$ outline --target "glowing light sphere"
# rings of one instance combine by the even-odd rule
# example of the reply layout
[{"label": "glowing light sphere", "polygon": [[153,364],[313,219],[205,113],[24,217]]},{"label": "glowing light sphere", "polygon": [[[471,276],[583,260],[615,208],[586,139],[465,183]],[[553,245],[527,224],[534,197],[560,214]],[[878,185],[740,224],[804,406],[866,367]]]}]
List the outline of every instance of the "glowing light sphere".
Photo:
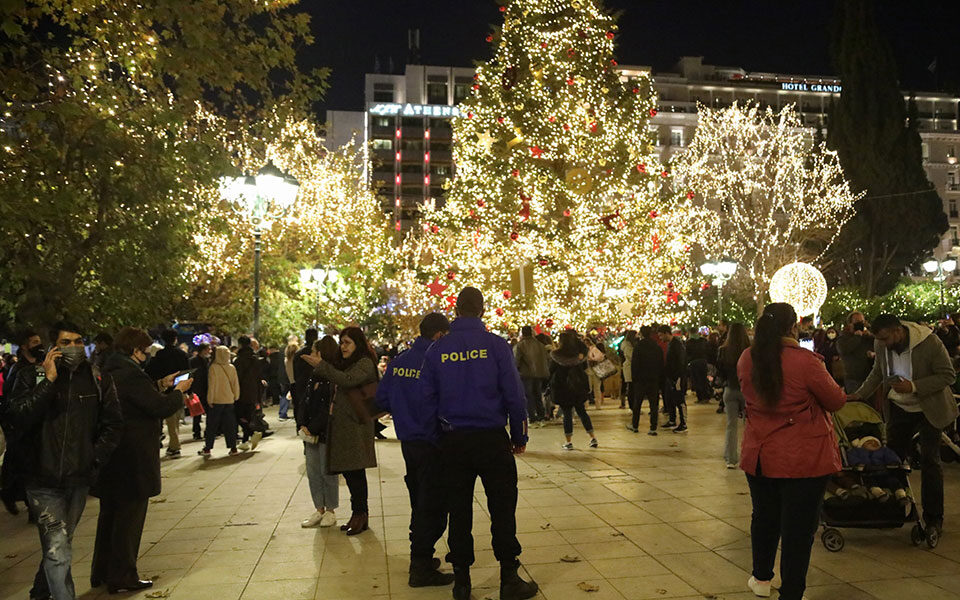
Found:
[{"label": "glowing light sphere", "polygon": [[769,288],[770,299],[774,302],[781,302],[791,304],[795,309],[799,317],[809,316],[818,314],[827,297],[827,283],[821,272],[815,267],[806,263],[796,262],[787,265],[778,270],[773,276]]}]

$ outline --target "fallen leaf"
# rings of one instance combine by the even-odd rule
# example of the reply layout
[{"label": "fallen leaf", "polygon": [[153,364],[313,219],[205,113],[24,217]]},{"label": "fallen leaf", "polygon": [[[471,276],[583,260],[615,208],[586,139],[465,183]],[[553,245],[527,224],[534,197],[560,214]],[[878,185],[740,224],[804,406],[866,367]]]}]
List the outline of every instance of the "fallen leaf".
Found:
[{"label": "fallen leaf", "polygon": [[673,442],[668,445],[671,447],[678,447],[679,445],[679,443],[677,442]]},{"label": "fallen leaf", "polygon": [[624,536],[624,534],[622,532],[616,531],[612,533],[611,532],[611,536]]},{"label": "fallen leaf", "polygon": [[586,583],[587,582],[581,582],[576,586],[583,591],[588,592],[598,592],[600,588],[598,585]]},{"label": "fallen leaf", "polygon": [[160,598],[166,598],[170,596],[170,592],[167,588],[163,590],[160,590],[145,594],[145,598],[153,599]]},{"label": "fallen leaf", "polygon": [[656,592],[661,595],[665,595],[669,592],[665,589],[657,589]]},{"label": "fallen leaf", "polygon": [[563,562],[572,563],[580,562],[581,560],[579,556],[563,555],[560,560]]},{"label": "fallen leaf", "polygon": [[167,502],[167,498],[158,498],[156,499],[151,499],[150,502],[152,504],[163,503]]},{"label": "fallen leaf", "polygon": [[540,528],[544,530],[549,528],[552,525],[549,523],[545,523],[547,524],[540,525]]},{"label": "fallen leaf", "polygon": [[5,558],[11,559],[16,557],[18,555],[15,553],[11,554],[9,554],[5,555]]}]

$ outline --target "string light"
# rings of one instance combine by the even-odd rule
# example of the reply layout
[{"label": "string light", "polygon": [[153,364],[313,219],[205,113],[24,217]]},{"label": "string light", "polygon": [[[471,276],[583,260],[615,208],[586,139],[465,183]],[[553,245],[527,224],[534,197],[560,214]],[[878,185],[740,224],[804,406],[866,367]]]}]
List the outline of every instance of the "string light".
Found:
[{"label": "string light", "polygon": [[718,109],[698,105],[698,126],[690,146],[672,161],[673,181],[678,191],[692,191],[699,206],[705,210],[696,238],[708,240],[704,250],[709,254],[728,255],[737,260],[747,274],[758,304],[762,304],[773,273],[783,265],[800,260],[814,262],[830,247],[844,224],[854,213],[854,204],[861,197],[851,191],[836,153],[828,149],[824,143],[814,144],[793,107],[788,105],[778,112],[735,102],[730,108]]},{"label": "string light", "polygon": [[[405,238],[401,251],[405,264],[387,282],[399,302],[400,317],[411,319],[429,310],[450,310],[455,291],[468,284],[481,289],[488,301],[486,320],[490,326],[507,330],[530,324],[579,327],[684,320],[688,310],[681,301],[691,288],[690,242],[686,235],[691,218],[689,201],[669,190],[669,173],[659,163],[648,121],[657,104],[648,74],[621,78],[614,59],[615,21],[592,0],[516,0],[503,5],[503,26],[489,38],[497,46],[493,58],[477,68],[473,93],[461,106],[462,117],[453,121],[457,178],[447,184],[446,204],[435,208],[422,207],[422,229]],[[627,289],[627,295],[608,296],[608,289]]]},{"label": "string light", "polygon": [[811,265],[804,263],[796,262],[783,267],[776,272],[770,280],[769,293],[772,302],[781,302],[791,304],[799,317],[817,315],[827,298],[828,290],[826,280],[820,271]]}]

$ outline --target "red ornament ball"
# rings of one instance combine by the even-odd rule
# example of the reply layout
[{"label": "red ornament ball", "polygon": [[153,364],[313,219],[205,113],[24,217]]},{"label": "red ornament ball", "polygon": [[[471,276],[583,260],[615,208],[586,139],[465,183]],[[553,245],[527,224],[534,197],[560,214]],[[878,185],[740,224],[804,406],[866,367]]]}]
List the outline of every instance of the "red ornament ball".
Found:
[{"label": "red ornament ball", "polygon": [[612,31],[608,31],[606,34],[607,39],[611,39],[610,40],[614,39],[615,35]]},{"label": "red ornament ball", "polygon": [[556,117],[554,116],[550,116],[549,118],[548,116],[548,120],[551,124],[552,123],[556,122]]},{"label": "red ornament ball", "polygon": [[571,86],[575,84],[575,82],[572,78],[568,78],[566,82],[567,84]]},{"label": "red ornament ball", "polygon": [[651,109],[650,109],[649,113],[651,117],[655,117],[658,113],[657,109],[653,108]]},{"label": "red ornament ball", "polygon": [[502,116],[497,118],[498,123],[503,124],[504,122],[504,116],[503,118]]},{"label": "red ornament ball", "polygon": [[569,209],[565,209],[563,212],[563,216],[565,217],[569,217],[571,216],[571,212]]},{"label": "red ornament ball", "polygon": [[547,46],[548,46],[546,42],[541,42],[541,48],[547,48]]},{"label": "red ornament ball", "polygon": [[613,66],[617,66],[618,64],[618,63],[615,59],[611,59],[610,64]]},{"label": "red ornament ball", "polygon": [[503,316],[504,314],[504,310],[501,308],[496,308],[495,313],[496,311],[497,316]]},{"label": "red ornament ball", "polygon": [[474,118],[473,117],[473,113],[472,112],[468,112],[467,114],[467,118],[470,119]]},{"label": "red ornament ball", "polygon": [[519,238],[519,234],[517,232],[513,232],[510,234],[510,238],[515,241]]},{"label": "red ornament ball", "polygon": [[668,171],[666,170],[664,170],[661,172],[661,176],[665,178],[668,177]]},{"label": "red ornament ball", "polygon": [[479,207],[484,207],[485,205],[485,201],[482,199],[481,199],[477,201],[478,208]]},{"label": "red ornament ball", "polygon": [[687,199],[691,200],[694,199],[695,195],[693,191],[688,191],[686,195]]},{"label": "red ornament ball", "polygon": [[480,87],[478,84],[474,84],[472,87],[473,90],[479,90],[479,86]]},{"label": "red ornament ball", "polygon": [[438,233],[439,231],[439,227],[436,225],[432,225],[430,228],[431,232],[434,233]]},{"label": "red ornament ball", "polygon": [[654,219],[658,217],[659,215],[657,211],[655,210],[651,210],[648,214],[649,218]]},{"label": "red ornament ball", "polygon": [[449,280],[453,280],[455,277],[456,276],[455,272],[451,271],[450,270],[447,274],[448,281]]},{"label": "red ornament ball", "polygon": [[504,290],[503,293],[503,297],[506,299],[510,299],[512,296],[512,292],[509,290]]},{"label": "red ornament ball", "polygon": [[498,11],[502,13],[506,11],[506,7],[504,6],[500,6]]},{"label": "red ornament ball", "polygon": [[512,172],[512,176],[515,177],[519,177],[519,170],[514,169]]},{"label": "red ornament ball", "polygon": [[547,266],[549,262],[547,259],[541,259],[538,261],[540,266]]},{"label": "red ornament ball", "polygon": [[638,87],[634,87],[632,90],[633,95],[634,94],[638,94],[639,93],[639,89]]},{"label": "red ornament ball", "polygon": [[544,323],[546,327],[551,328],[549,327],[553,327],[554,323],[555,322],[551,319],[546,319]]},{"label": "red ornament ball", "polygon": [[493,36],[491,35],[487,35],[485,39],[487,40],[485,41],[489,43],[493,41]]},{"label": "red ornament ball", "polygon": [[646,171],[646,167],[645,163],[641,163],[636,166],[638,172],[645,173]]}]

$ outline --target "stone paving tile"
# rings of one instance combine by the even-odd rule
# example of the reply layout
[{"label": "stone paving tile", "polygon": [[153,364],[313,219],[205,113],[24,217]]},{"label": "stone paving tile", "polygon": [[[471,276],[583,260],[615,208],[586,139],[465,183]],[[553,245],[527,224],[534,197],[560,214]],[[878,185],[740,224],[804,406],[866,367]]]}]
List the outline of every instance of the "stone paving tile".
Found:
[{"label": "stone paving tile", "polygon": [[[592,412],[601,446],[590,450],[581,429],[574,431],[575,451],[561,450],[562,430],[556,423],[532,430],[528,453],[519,458],[518,536],[524,546],[523,572],[539,581],[542,599],[645,600],[653,598],[739,600],[754,598],[745,585],[750,569],[750,498],[741,472],[724,468],[721,452],[724,420],[709,406],[690,405],[690,434],[649,437],[624,430],[629,413],[614,407]],[[379,468],[369,471],[371,531],[349,539],[336,528],[304,530],[298,524],[312,511],[301,450],[291,421],[279,423],[269,408],[268,419],[278,431],[255,451],[229,458],[221,443],[207,461],[191,455],[200,444],[186,440],[181,460],[162,459],[163,494],[150,503],[141,550],[140,575],[157,578],[155,589],[124,597],[142,599],[150,592],[164,592],[173,600],[317,599],[330,600],[437,600],[449,598],[449,588],[415,590],[407,587],[409,504],[403,481],[404,464],[396,440],[377,443]],[[937,550],[911,547],[908,530],[844,530],[846,549],[834,555],[815,542],[806,594],[807,600],[883,600],[887,598],[960,599],[960,535],[951,535],[951,523],[960,523],[960,466],[946,464],[947,533]],[[0,515],[0,599],[26,597],[39,560],[37,533],[23,517]],[[476,562],[472,570],[475,599],[498,597],[498,565],[490,547],[489,520],[483,486],[476,485],[474,519]],[[74,578],[82,600],[108,599],[105,588],[90,590],[88,581],[98,506],[92,497],[75,535]],[[341,481],[340,524],[349,517],[349,491]],[[437,557],[448,551],[445,540],[439,541]],[[580,585],[599,588],[586,593]]]}]

